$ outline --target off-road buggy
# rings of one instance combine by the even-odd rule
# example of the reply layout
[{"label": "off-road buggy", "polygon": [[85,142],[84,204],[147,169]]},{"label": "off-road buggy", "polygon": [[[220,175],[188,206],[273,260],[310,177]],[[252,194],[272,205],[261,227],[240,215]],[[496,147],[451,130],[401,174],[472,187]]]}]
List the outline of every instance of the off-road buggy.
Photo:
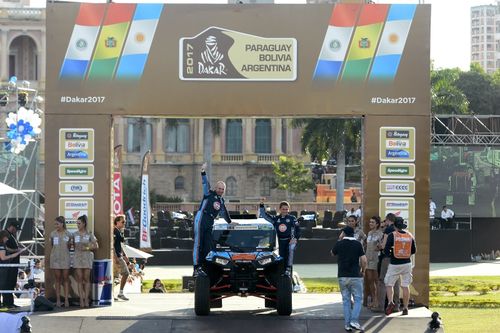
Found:
[{"label": "off-road buggy", "polygon": [[203,270],[207,274],[201,274],[196,277],[195,286],[195,314],[200,315],[208,315],[211,308],[221,308],[223,299],[233,296],[238,296],[242,297],[253,296],[264,299],[265,307],[276,308],[279,315],[290,315],[292,311],[292,285],[291,278],[285,272],[283,258],[278,255],[276,244],[276,232],[274,226],[265,220],[254,215],[241,215],[246,219],[241,219],[232,217],[233,223],[229,224],[222,220],[215,221],[213,228],[214,250],[207,255]]}]

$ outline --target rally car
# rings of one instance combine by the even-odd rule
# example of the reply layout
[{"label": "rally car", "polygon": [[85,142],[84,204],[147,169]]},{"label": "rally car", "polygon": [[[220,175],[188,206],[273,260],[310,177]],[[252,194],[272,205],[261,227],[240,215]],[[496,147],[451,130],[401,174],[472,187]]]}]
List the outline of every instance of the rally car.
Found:
[{"label": "rally car", "polygon": [[273,225],[264,219],[249,215],[245,215],[246,219],[231,218],[234,223],[228,224],[222,220],[217,220],[213,226],[214,249],[207,256],[203,269],[206,275],[197,275],[195,283],[195,314],[200,315],[208,315],[211,308],[222,308],[222,299],[237,295],[241,297],[254,296],[264,299],[265,307],[276,309],[279,315],[290,315],[292,311],[292,282],[289,276],[285,274],[283,258],[278,255],[276,244],[276,232]]}]

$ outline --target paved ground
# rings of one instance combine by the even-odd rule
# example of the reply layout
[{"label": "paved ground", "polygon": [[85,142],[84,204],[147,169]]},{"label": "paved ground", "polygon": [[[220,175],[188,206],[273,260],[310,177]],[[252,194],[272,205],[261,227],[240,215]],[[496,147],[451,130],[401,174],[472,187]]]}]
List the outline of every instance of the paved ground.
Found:
[{"label": "paved ground", "polygon": [[[280,317],[273,311],[264,308],[262,300],[255,298],[232,298],[225,300],[223,308],[215,310],[209,317],[196,317],[193,310],[193,293],[182,294],[146,294],[128,295],[132,299],[128,302],[118,301],[111,307],[94,308],[82,310],[78,308],[42,313],[35,313],[30,316],[36,333],[71,332],[91,333],[124,332],[128,333],[143,332],[151,333],[234,332],[242,333],[263,331],[277,333],[285,332],[289,333],[343,332],[343,326],[341,298],[339,294],[294,294],[294,310],[291,317]],[[425,332],[430,315],[429,309],[421,308],[410,310],[409,316],[401,317],[399,312],[388,317],[363,310],[360,320],[368,332],[379,333],[386,332],[390,333],[405,331],[405,333]],[[430,276],[449,276],[500,275],[500,260],[492,262],[430,264]],[[192,274],[191,266],[147,266],[146,271],[146,279],[179,279],[183,276]],[[323,265],[295,265],[295,269],[301,277],[335,277],[337,273],[337,266],[333,264]],[[0,332],[4,333],[3,327]]]},{"label": "paved ground", "polygon": [[[264,301],[255,297],[243,298],[235,297],[225,300],[222,309],[216,309],[209,317],[196,317],[193,310],[193,293],[184,294],[146,294],[130,295],[130,302],[118,301],[111,307],[84,309],[78,309],[31,315],[31,319],[36,333],[71,332],[89,332],[93,333],[120,332],[176,333],[201,332],[257,332],[261,331],[278,333],[285,332],[298,333],[337,332],[343,331],[343,322],[341,298],[339,294],[294,294],[294,311],[290,317],[279,317],[274,310],[264,308]],[[430,312],[425,308],[411,309],[408,316],[402,317],[399,312],[388,317],[363,310],[360,320],[368,332],[400,332],[403,327],[406,333],[425,332]]]}]

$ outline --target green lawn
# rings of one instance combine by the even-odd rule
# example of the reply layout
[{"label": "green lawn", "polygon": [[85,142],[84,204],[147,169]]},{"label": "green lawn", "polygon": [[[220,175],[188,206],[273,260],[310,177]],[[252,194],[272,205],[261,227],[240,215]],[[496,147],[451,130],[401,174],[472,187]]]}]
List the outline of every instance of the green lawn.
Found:
[{"label": "green lawn", "polygon": [[440,314],[444,325],[444,329],[446,333],[461,333],[484,332],[500,332],[500,320],[499,309],[453,308],[432,307],[431,310],[436,311]]}]

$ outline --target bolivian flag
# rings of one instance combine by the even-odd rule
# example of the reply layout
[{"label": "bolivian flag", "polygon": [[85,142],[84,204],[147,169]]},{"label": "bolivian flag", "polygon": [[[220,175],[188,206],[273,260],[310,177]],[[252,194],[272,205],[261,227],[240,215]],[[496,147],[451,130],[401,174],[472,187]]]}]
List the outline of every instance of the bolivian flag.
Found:
[{"label": "bolivian flag", "polygon": [[364,81],[368,77],[369,71],[387,14],[390,5],[374,4],[364,5],[360,14],[348,54],[342,75],[342,80],[357,81]]},{"label": "bolivian flag", "polygon": [[115,77],[118,79],[139,79],[142,75],[157,26],[163,8],[163,4],[138,4],[130,28],[128,35]]},{"label": "bolivian flag", "polygon": [[96,48],[88,75],[88,79],[112,79],[124,45],[125,40],[136,5],[137,4],[115,3],[111,3],[108,8],[98,40]]}]

